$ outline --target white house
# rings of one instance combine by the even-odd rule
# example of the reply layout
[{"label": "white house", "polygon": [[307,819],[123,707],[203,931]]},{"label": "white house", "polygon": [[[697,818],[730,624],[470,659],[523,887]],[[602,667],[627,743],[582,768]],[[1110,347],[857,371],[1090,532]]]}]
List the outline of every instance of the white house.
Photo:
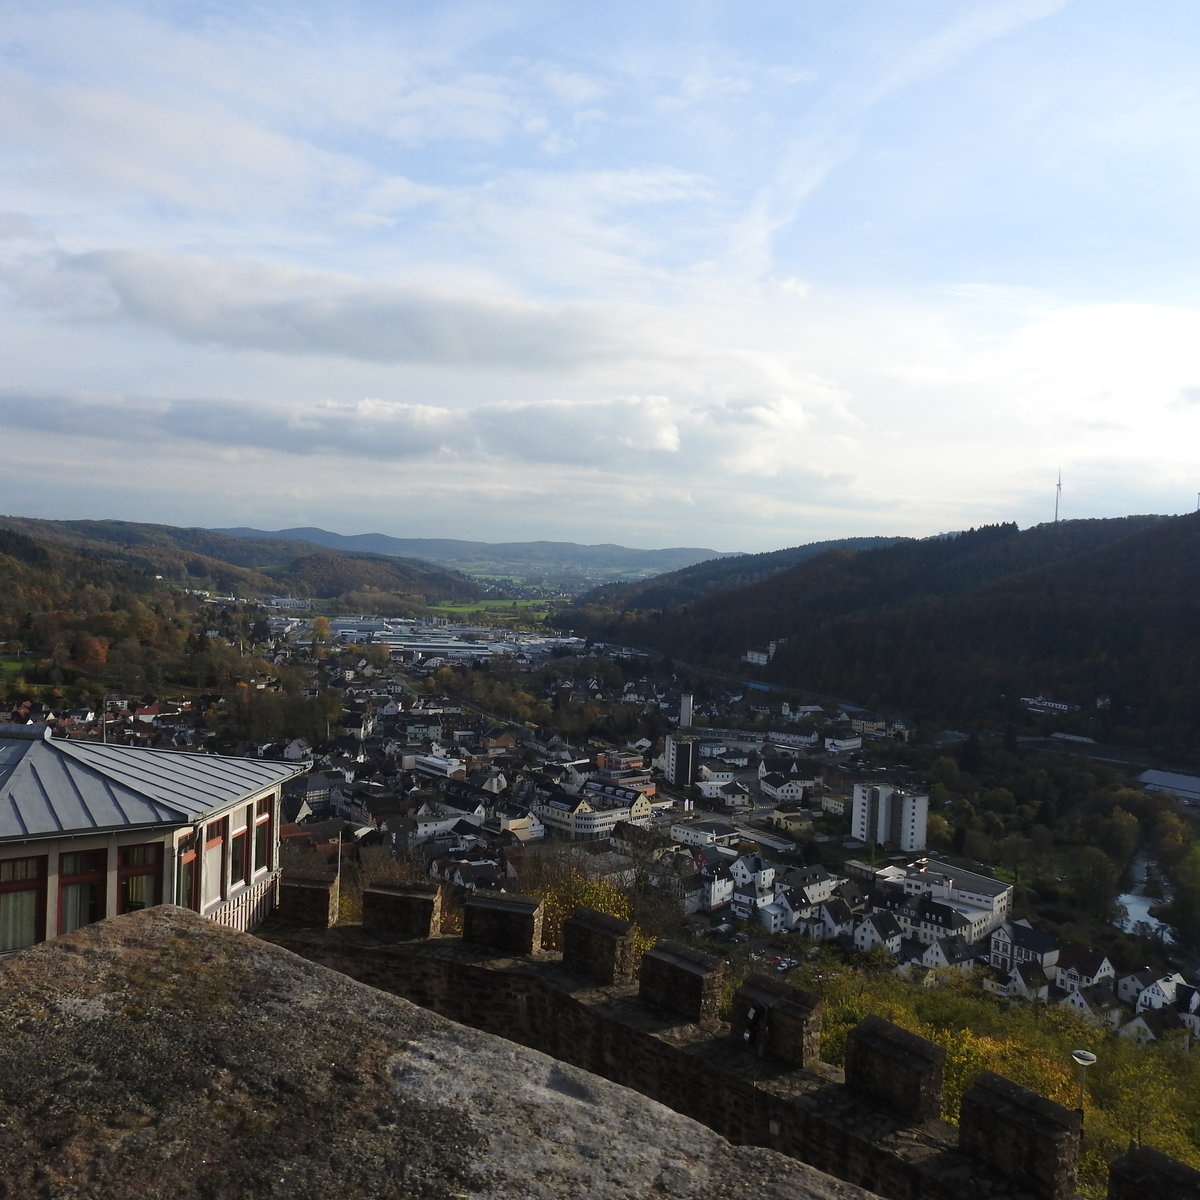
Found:
[{"label": "white house", "polygon": [[1187,982],[1181,974],[1153,971],[1147,968],[1118,980],[1117,993],[1120,1000],[1133,1006],[1135,1012],[1143,1012],[1147,1010],[1171,1008],[1175,1006],[1177,987]]},{"label": "white house", "polygon": [[834,898],[817,906],[812,910],[812,914],[801,926],[810,938],[819,941],[832,940],[851,933],[854,923],[854,916],[846,902],[838,898]]},{"label": "white house", "polygon": [[1123,1012],[1122,1007],[1109,982],[1104,981],[1068,992],[1057,1002],[1060,1007],[1068,1008],[1096,1024],[1105,1025],[1114,1030],[1121,1024]]},{"label": "white house", "polygon": [[778,801],[800,801],[804,799],[808,790],[808,786],[804,780],[775,773],[771,773],[760,778],[759,785],[763,794]]},{"label": "white house", "polygon": [[870,914],[863,918],[854,929],[853,939],[856,948],[865,953],[870,951],[876,946],[883,945],[890,955],[895,956],[900,953],[902,933],[899,923],[891,914],[884,912]]},{"label": "white house", "polygon": [[989,949],[989,960],[992,966],[1001,970],[1010,970],[1020,965],[1035,964],[1047,979],[1053,977],[1060,951],[1057,940],[1051,935],[1033,928],[1027,921],[1022,919],[1011,923],[1005,922],[992,930]]},{"label": "white house", "polygon": [[1107,983],[1111,986],[1116,981],[1116,974],[1112,963],[1102,951],[1091,950],[1071,944],[1062,945],[1054,968],[1054,982],[1057,987],[1068,993],[1090,988],[1099,983]]},{"label": "white house", "polygon": [[823,742],[826,752],[831,754],[846,753],[856,750],[861,750],[863,744],[861,735],[848,727],[838,727],[826,733]]},{"label": "white house", "polygon": [[756,854],[747,854],[735,859],[730,865],[730,871],[734,881],[732,908],[734,915],[744,919],[756,918],[759,909],[771,903],[775,897],[775,868]]},{"label": "white house", "polygon": [[713,845],[728,845],[741,836],[735,827],[719,821],[706,820],[694,822],[681,822],[670,826],[670,835],[673,840],[686,845],[708,846]]}]

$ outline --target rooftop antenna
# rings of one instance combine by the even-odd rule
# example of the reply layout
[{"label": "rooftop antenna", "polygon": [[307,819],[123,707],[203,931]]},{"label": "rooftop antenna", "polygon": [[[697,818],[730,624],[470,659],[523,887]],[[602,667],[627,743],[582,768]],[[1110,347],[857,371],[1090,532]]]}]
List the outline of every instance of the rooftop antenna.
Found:
[{"label": "rooftop antenna", "polygon": [[[1059,508],[1061,497],[1062,484],[1061,477],[1061,468],[1059,468],[1057,481],[1054,520],[1056,524],[1059,522]],[[1198,494],[1198,506],[1200,506],[1200,494]]]}]

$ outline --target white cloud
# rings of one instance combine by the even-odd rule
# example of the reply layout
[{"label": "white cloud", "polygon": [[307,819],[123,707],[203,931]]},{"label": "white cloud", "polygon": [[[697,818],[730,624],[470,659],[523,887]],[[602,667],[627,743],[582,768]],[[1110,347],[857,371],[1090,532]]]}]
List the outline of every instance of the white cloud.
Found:
[{"label": "white cloud", "polygon": [[1043,476],[1063,464],[1079,502],[1152,509],[1193,475],[1198,422],[1192,221],[1196,194],[1194,50],[1177,0],[1137,17],[1058,0],[899,0],[886,6],[784,5],[768,19],[738,6],[398,5],[64,4],[6,6],[0,118],[0,357],[6,366],[0,421],[10,454],[0,507],[17,512],[76,493],[89,509],[153,490],[156,514],[241,503],[290,525],[318,518],[322,502],[346,514],[395,509],[464,537],[490,522],[508,533],[767,548],[829,533],[921,532],[1038,513]]},{"label": "white cloud", "polygon": [[[584,363],[637,349],[638,333],[617,314],[580,305],[553,305],[511,298],[477,297],[444,290],[366,283],[356,278],[269,265],[139,251],[103,251],[64,258],[60,267],[72,278],[85,277],[110,289],[114,315],[171,333],[181,339],[239,350],[262,350],[285,355],[335,355],[383,363],[430,362],[450,366],[498,366],[518,370],[572,369]],[[44,289],[46,303],[58,298],[49,287]]]}]

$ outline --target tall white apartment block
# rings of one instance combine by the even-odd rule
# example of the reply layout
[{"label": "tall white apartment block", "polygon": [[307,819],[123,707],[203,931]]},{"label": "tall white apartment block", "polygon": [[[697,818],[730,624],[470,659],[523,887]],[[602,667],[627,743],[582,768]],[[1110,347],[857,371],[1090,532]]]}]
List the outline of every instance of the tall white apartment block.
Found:
[{"label": "tall white apartment block", "polygon": [[851,832],[856,839],[878,845],[891,845],[903,852],[919,851],[925,848],[927,832],[928,796],[904,791],[888,785],[875,785],[860,783],[854,786]]},{"label": "tall white apartment block", "polygon": [[681,730],[690,728],[693,722],[693,714],[694,696],[690,693],[683,693],[681,697],[679,727]]},{"label": "tall white apartment block", "polygon": [[690,738],[679,738],[669,735],[666,740],[664,773],[669,783],[679,786],[688,786],[695,781],[699,765],[698,744]]}]

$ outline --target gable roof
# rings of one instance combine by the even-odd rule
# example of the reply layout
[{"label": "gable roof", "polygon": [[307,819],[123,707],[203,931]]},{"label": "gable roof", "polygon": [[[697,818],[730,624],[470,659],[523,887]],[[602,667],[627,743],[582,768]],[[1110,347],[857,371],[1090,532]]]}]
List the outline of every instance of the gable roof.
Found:
[{"label": "gable roof", "polygon": [[1054,935],[1032,928],[1026,921],[1018,920],[1005,927],[1014,945],[1036,955],[1043,956],[1053,952],[1059,945]]},{"label": "gable roof", "polygon": [[1090,1012],[1097,1015],[1119,1010],[1121,1005],[1111,985],[1106,982],[1100,982],[1081,989],[1077,992],[1067,994],[1064,1002],[1085,1006]]},{"label": "gable roof", "polygon": [[1107,962],[1111,971],[1111,963],[1103,951],[1083,947],[1073,943],[1067,943],[1061,946],[1057,967],[1065,972],[1073,969],[1082,977],[1095,977]]},{"label": "gable roof", "polygon": [[52,739],[48,728],[0,724],[0,839],[21,839],[149,825],[187,824],[283,782],[306,769],[303,765],[263,760],[224,757]]},{"label": "gable roof", "polygon": [[902,928],[894,916],[886,911],[871,914],[864,918],[864,923],[871,922],[877,933],[882,939],[888,940],[902,936]]}]

